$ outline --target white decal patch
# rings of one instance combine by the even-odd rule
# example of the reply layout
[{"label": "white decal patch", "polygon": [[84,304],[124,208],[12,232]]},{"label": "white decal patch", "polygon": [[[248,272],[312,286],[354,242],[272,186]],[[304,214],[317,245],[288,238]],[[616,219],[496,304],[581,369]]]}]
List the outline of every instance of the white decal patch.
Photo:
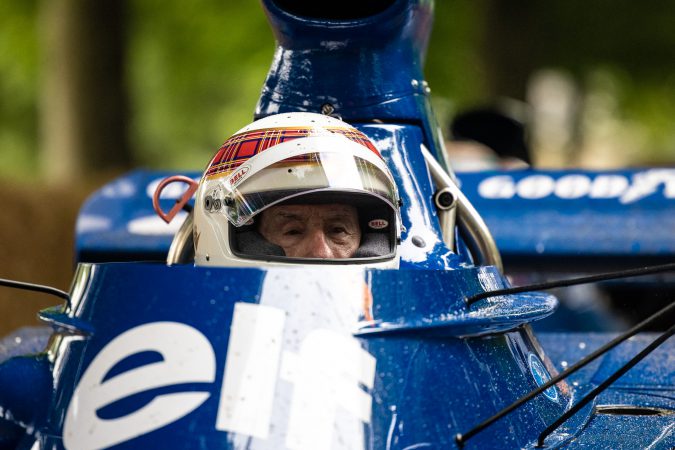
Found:
[{"label": "white decal patch", "polygon": [[370,423],[372,397],[358,386],[360,382],[369,389],[373,388],[376,362],[375,358],[361,348],[358,341],[329,330],[315,330],[308,335],[302,343],[299,355],[286,354],[283,373],[295,385],[286,440],[286,447],[293,450],[327,450],[331,449],[336,412],[338,406],[343,408],[351,415],[366,423]]},{"label": "white decal patch", "polygon": [[283,310],[273,307],[244,303],[236,303],[233,318],[226,360],[224,381],[216,424],[217,429],[239,433],[266,439],[268,435],[281,349],[285,314]]}]

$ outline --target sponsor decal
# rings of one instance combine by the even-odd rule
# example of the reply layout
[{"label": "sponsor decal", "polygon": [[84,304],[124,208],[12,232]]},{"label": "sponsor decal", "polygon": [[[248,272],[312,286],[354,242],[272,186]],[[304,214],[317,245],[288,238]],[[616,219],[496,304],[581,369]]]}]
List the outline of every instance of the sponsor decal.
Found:
[{"label": "sponsor decal", "polygon": [[374,219],[368,222],[368,226],[372,229],[379,230],[386,228],[389,224],[387,220],[383,219]]},{"label": "sponsor decal", "polygon": [[[529,367],[537,386],[542,386],[551,379],[550,375],[541,361],[535,354],[531,353],[528,356],[528,361]],[[552,386],[551,388],[547,389],[543,392],[546,397],[553,401],[558,401],[558,393],[556,387]]]},{"label": "sponsor decal", "polygon": [[[148,404],[140,409],[124,416],[110,420],[99,418],[97,411],[108,405],[138,393],[162,387],[187,383],[212,383],[215,379],[215,358],[208,340],[197,330],[187,325],[174,322],[156,322],[135,327],[116,337],[98,353],[82,376],[74,392],[67,410],[63,430],[64,445],[68,450],[104,448],[124,442],[174,422],[199,407],[210,395],[205,387],[204,391],[176,392],[158,395]],[[138,367],[106,380],[106,375],[117,363],[135,354],[148,351],[157,352],[163,357],[161,361]]]},{"label": "sponsor decal", "polygon": [[235,173],[230,176],[229,181],[230,186],[233,187],[237,185],[243,178],[245,174],[249,172],[250,168],[247,164],[238,169]]},{"label": "sponsor decal", "polygon": [[[64,446],[70,450],[105,448],[130,441],[140,436],[168,426],[198,409],[213,395],[219,396],[214,429],[265,440],[270,436],[273,424],[273,410],[280,400],[276,396],[280,380],[293,385],[285,427],[284,447],[290,449],[328,450],[332,447],[339,409],[363,424],[370,423],[372,398],[369,392],[374,386],[376,359],[363,349],[357,339],[328,329],[315,329],[304,337],[296,351],[285,350],[283,335],[286,319],[286,311],[275,307],[240,302],[235,304],[221,386],[215,388],[218,366],[214,350],[208,339],[194,327],[176,322],[157,322],[144,324],[125,331],[102,348],[86,369],[74,391],[64,419],[63,434]],[[100,417],[97,412],[103,408],[137,394],[170,386],[174,389],[159,394],[150,402],[139,409],[114,418]],[[140,352],[156,352],[162,359],[109,377],[110,371],[122,361]],[[289,401],[282,395],[281,402]]]},{"label": "sponsor decal", "polygon": [[576,199],[584,197],[594,199],[616,199],[623,204],[630,204],[661,191],[664,197],[668,199],[675,199],[675,169],[653,169],[635,173],[631,176],[620,174],[567,174],[556,178],[547,174],[534,174],[518,179],[510,175],[498,175],[489,177],[479,183],[478,192],[481,197],[488,199],[507,199],[518,198],[532,200],[540,199],[550,196],[554,196],[561,199]]}]

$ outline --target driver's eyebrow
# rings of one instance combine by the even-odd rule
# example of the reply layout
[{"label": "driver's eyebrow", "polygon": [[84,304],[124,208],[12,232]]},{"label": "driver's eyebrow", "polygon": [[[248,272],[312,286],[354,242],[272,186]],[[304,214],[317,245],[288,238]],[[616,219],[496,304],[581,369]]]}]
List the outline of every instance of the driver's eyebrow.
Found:
[{"label": "driver's eyebrow", "polygon": [[276,213],[275,218],[279,219],[296,220],[303,220],[303,216],[299,214],[290,212],[280,211]]},{"label": "driver's eyebrow", "polygon": [[344,226],[350,228],[355,226],[356,222],[346,216],[341,216],[331,217],[333,216],[325,218],[325,224],[333,226],[338,225]]},{"label": "driver's eyebrow", "polygon": [[353,215],[348,212],[344,211],[335,211],[331,212],[326,215],[326,219],[331,220],[342,220],[350,222],[355,221],[355,219]]}]

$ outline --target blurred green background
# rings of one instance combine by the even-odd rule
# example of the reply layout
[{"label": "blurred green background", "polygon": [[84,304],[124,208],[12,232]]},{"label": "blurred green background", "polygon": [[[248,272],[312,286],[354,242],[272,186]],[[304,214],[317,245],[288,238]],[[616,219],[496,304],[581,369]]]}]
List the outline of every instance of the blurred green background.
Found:
[{"label": "blurred green background", "polygon": [[[89,192],[131,167],[201,170],[226,137],[249,122],[276,45],[258,1],[249,0],[6,0],[0,3],[0,189],[4,190],[0,223],[0,276],[44,283],[66,289],[72,274],[72,237],[77,209]],[[671,2],[548,0],[437,0],[435,21],[425,69],[437,115],[443,127],[459,111],[475,106],[498,103],[527,117],[535,164],[541,167],[582,167],[599,168],[646,165],[672,165],[675,157],[675,10]],[[0,321],[8,330],[34,319],[14,307],[18,296],[37,308],[52,301],[4,290],[0,294]]]},{"label": "blurred green background", "polygon": [[[146,0],[8,0],[0,3],[0,176],[4,179],[33,180],[45,177],[63,182],[63,174],[79,179],[86,174],[55,169],[57,157],[45,156],[45,152],[63,152],[54,145],[57,125],[49,122],[50,111],[58,108],[52,77],[83,77],[75,71],[61,75],[69,66],[83,66],[94,80],[79,80],[80,86],[72,95],[98,95],[95,79],[114,90],[119,106],[101,101],[99,107],[117,110],[124,122],[114,124],[116,135],[101,142],[91,136],[89,152],[118,152],[126,155],[107,164],[84,165],[88,173],[128,166],[201,169],[220,143],[230,134],[249,122],[274,49],[274,41],[258,2],[250,0],[197,0],[190,2]],[[546,2],[483,0],[437,0],[436,17],[426,68],[438,117],[445,123],[457,110],[507,97],[528,102],[535,81],[543,74],[561,91],[570,92],[562,101],[573,102],[572,154],[577,157],[591,145],[616,145],[613,161],[590,162],[569,157],[556,160],[538,159],[544,165],[575,165],[602,166],[670,163],[675,157],[675,10],[670,2],[658,2],[551,0]],[[110,81],[110,73],[119,71],[118,78]],[[592,127],[607,129],[605,137]],[[119,43],[106,43],[112,34]]]}]

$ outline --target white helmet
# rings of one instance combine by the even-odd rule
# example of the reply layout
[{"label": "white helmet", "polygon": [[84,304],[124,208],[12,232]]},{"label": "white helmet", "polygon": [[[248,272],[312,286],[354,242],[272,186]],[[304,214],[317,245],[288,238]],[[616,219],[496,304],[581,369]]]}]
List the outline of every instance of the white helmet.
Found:
[{"label": "white helmet", "polygon": [[400,235],[399,200],[394,180],[379,152],[363,133],[341,120],[320,114],[295,112],[275,115],[254,122],[236,133],[224,143],[206,168],[197,191],[194,212],[195,263],[199,265],[230,266],[261,265],[261,260],[277,263],[301,262],[306,263],[326,262],[327,260],[312,258],[287,258],[282,248],[265,240],[257,230],[256,215],[275,204],[344,204],[356,207],[361,234],[359,246],[351,258],[327,261],[345,263],[373,263],[397,261],[396,250]]}]

